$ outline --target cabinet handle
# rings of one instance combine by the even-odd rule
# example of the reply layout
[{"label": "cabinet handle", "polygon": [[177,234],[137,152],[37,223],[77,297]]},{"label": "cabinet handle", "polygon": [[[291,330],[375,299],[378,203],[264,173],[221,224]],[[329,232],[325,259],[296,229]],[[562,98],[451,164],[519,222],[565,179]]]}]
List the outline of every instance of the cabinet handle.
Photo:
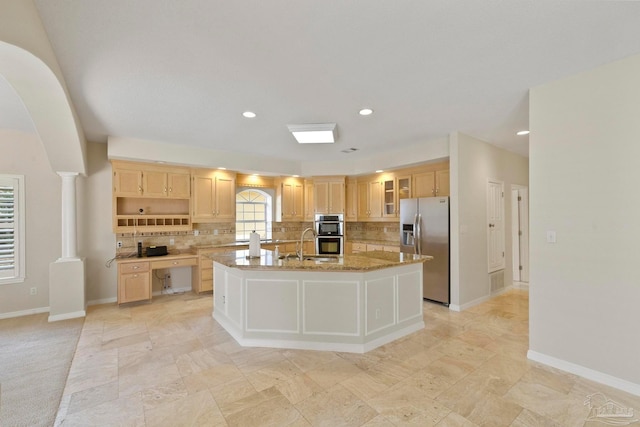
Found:
[{"label": "cabinet handle", "polygon": [[143,191],[142,187],[140,186],[138,187],[139,193],[142,193]]},{"label": "cabinet handle", "polygon": [[164,192],[166,195],[167,191],[167,187],[164,187]]},{"label": "cabinet handle", "polygon": [[173,265],[177,265],[180,263],[178,261],[174,261],[173,264]]},{"label": "cabinet handle", "polygon": [[170,194],[172,191],[172,187],[170,187],[169,190]]},{"label": "cabinet handle", "polygon": [[134,274],[134,276],[132,277],[137,278],[138,276],[138,274]]},{"label": "cabinet handle", "polygon": [[141,267],[137,266],[133,266],[133,269],[138,269]]}]

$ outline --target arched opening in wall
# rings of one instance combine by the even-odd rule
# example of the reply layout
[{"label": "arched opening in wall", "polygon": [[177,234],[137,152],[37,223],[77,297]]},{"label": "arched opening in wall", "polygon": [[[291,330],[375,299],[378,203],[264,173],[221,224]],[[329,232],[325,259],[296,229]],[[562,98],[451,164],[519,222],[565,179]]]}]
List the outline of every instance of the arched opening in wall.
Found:
[{"label": "arched opening in wall", "polygon": [[261,239],[272,239],[273,197],[268,190],[249,188],[239,188],[236,194],[236,241],[248,241],[250,237],[250,233],[254,231],[260,235]]}]

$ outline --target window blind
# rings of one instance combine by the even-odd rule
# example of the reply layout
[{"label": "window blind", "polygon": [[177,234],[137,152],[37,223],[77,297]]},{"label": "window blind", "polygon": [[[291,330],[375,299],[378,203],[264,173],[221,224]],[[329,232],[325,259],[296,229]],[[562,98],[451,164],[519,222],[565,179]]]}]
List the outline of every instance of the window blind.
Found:
[{"label": "window blind", "polygon": [[17,197],[17,184],[14,179],[0,178],[0,278],[15,277],[17,274],[16,245],[17,219],[16,221]]}]

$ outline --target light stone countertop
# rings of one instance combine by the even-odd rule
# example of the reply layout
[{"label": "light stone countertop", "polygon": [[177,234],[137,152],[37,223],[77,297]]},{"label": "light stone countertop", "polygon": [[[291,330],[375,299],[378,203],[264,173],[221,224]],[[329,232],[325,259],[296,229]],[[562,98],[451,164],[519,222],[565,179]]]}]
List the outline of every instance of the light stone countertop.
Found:
[{"label": "light stone countertop", "polygon": [[[297,257],[291,257],[284,259],[275,259],[273,251],[263,249],[259,258],[248,258],[249,250],[240,250],[218,254],[207,255],[212,260],[229,267],[245,270],[319,271],[346,272],[346,271],[361,272],[394,267],[407,264],[420,263],[433,259],[433,257],[429,256],[390,252],[376,251],[354,254],[345,254],[328,261],[322,260],[323,255],[310,255],[311,260],[300,261]],[[324,256],[329,259],[332,256]]]}]

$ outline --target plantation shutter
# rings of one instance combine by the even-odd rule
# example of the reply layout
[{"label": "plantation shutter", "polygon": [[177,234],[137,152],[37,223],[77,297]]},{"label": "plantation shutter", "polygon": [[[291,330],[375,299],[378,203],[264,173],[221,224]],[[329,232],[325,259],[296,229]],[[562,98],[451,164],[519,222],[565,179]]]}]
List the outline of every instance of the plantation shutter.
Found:
[{"label": "plantation shutter", "polygon": [[17,233],[18,229],[17,218],[17,198],[18,184],[17,179],[0,177],[0,279],[5,278],[18,276],[17,253]]}]

